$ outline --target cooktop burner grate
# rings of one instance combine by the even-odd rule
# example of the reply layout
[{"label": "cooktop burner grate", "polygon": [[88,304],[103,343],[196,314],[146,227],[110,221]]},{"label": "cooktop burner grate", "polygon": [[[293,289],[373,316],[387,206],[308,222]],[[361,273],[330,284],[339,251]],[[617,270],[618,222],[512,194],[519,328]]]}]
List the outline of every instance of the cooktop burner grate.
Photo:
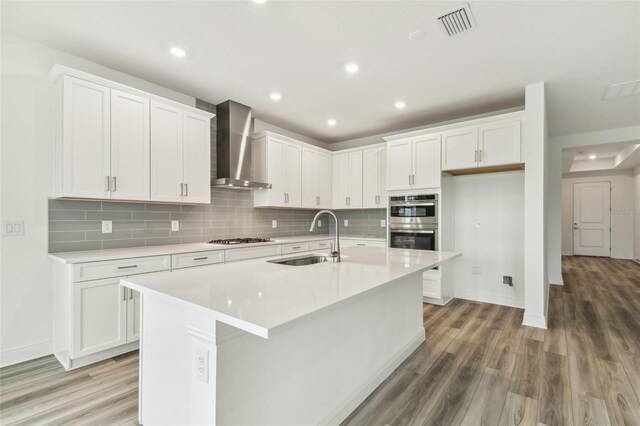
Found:
[{"label": "cooktop burner grate", "polygon": [[230,239],[215,239],[208,242],[211,244],[226,244],[224,245],[241,244],[258,243],[267,242],[271,242],[271,238],[232,238]]}]

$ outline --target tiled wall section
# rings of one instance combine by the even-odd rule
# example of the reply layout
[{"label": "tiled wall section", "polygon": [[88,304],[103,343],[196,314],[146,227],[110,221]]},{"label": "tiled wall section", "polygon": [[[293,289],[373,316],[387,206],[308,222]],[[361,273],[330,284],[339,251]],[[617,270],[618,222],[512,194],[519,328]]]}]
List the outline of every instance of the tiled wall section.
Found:
[{"label": "tiled wall section", "polygon": [[[381,220],[387,220],[386,213],[386,209],[365,209],[363,210],[344,210],[336,212],[340,223],[340,229],[341,235],[352,235],[376,237],[386,237],[386,227],[381,227]],[[329,228],[332,233],[334,226],[332,220]],[[348,220],[348,227],[344,227],[344,219]]]},{"label": "tiled wall section", "polygon": [[[202,206],[173,204],[131,203],[100,201],[49,200],[49,252],[55,252],[159,245],[209,241],[215,238],[226,238],[260,236],[277,237],[307,235],[315,211],[283,209],[253,209],[252,192],[217,188],[212,190],[211,204]],[[385,230],[380,227],[380,219],[385,219],[386,210],[371,210],[339,212],[340,219],[349,219],[349,227],[340,229],[345,234],[385,236]],[[211,154],[212,176],[216,176],[216,123],[214,118],[211,128]],[[110,234],[101,233],[101,220],[112,220],[114,231]],[[197,99],[196,107],[215,113],[215,106]],[[171,220],[180,220],[180,231],[171,231]],[[324,227],[313,233],[328,233],[328,228]],[[271,220],[277,220],[277,229],[271,227]]]}]

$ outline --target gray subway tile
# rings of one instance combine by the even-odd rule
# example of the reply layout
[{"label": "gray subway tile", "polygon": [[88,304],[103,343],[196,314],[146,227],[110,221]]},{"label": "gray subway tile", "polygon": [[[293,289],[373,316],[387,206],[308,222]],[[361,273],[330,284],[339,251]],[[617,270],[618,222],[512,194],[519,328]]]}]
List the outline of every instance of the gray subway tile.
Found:
[{"label": "gray subway tile", "polygon": [[113,221],[122,220],[132,220],[132,213],[130,212],[101,211],[87,211],[86,214],[86,220],[109,220]]},{"label": "gray subway tile", "polygon": [[203,219],[203,213],[199,212],[192,212],[188,213],[171,213],[171,220],[195,220],[199,221]]},{"label": "gray subway tile", "polygon": [[81,211],[90,210],[101,210],[101,201],[70,200],[56,199],[48,199],[48,206],[49,210],[83,210]]},{"label": "gray subway tile", "polygon": [[103,202],[102,209],[104,211],[145,211],[145,203],[125,202]]},{"label": "gray subway tile", "polygon": [[50,221],[49,224],[49,232],[64,231],[74,231],[97,230],[101,229],[101,221]]},{"label": "gray subway tile", "polygon": [[115,230],[111,233],[103,233],[100,231],[86,231],[86,240],[101,240],[105,241],[109,240],[124,239],[131,238],[131,230]]},{"label": "gray subway tile", "polygon": [[85,231],[62,231],[60,232],[49,232],[49,242],[53,243],[54,242],[60,242],[81,241],[85,241]]},{"label": "gray subway tile", "polygon": [[67,242],[49,243],[49,253],[64,252],[78,251],[93,250],[98,250],[102,248],[102,241],[79,241],[75,242]]},{"label": "gray subway tile", "polygon": [[148,229],[170,229],[171,227],[171,222],[167,220],[168,221],[147,221],[145,222],[147,230]]},{"label": "gray subway tile", "polygon": [[153,220],[155,221],[160,220],[170,220],[171,216],[171,212],[132,212],[132,220],[142,220],[146,221]]},{"label": "gray subway tile", "polygon": [[146,241],[146,246],[164,245],[179,244],[181,243],[181,238],[179,237],[168,237],[166,238],[147,238]]},{"label": "gray subway tile", "polygon": [[120,248],[136,247],[140,247],[145,245],[145,239],[122,239],[120,240],[106,240],[102,242],[103,249]]},{"label": "gray subway tile", "polygon": [[177,204],[159,204],[147,203],[146,206],[146,211],[151,212],[180,212],[181,210],[181,205]]},{"label": "gray subway tile", "polygon": [[85,220],[85,211],[75,211],[53,210],[49,210],[49,221],[83,221]]},{"label": "gray subway tile", "polygon": [[170,229],[144,229],[140,230],[132,230],[132,238],[140,238],[161,237],[169,237],[171,233]]},{"label": "gray subway tile", "polygon": [[145,229],[146,227],[146,222],[144,221],[115,221],[113,224],[113,229],[116,230],[139,229]]}]

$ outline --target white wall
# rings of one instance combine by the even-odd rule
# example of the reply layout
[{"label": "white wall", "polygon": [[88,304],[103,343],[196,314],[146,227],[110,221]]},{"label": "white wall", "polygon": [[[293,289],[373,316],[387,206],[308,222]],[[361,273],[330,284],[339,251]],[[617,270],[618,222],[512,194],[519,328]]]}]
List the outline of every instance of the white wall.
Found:
[{"label": "white wall", "polygon": [[[455,261],[455,297],[522,308],[524,303],[524,171],[454,177],[455,223],[455,251],[463,253],[462,257]],[[503,284],[503,275],[513,276],[514,287]],[[481,268],[480,275],[471,274],[473,265]],[[481,228],[476,227],[476,221],[480,222]]]},{"label": "white wall", "polygon": [[610,129],[599,131],[553,137],[549,140],[549,196],[547,210],[549,219],[547,252],[549,267],[549,281],[555,284],[562,284],[561,266],[562,234],[562,150],[566,148],[582,147],[613,143],[640,141],[640,125],[631,127]]},{"label": "white wall", "polygon": [[607,173],[581,173],[576,177],[571,175],[562,179],[562,255],[572,255],[572,243],[573,233],[572,229],[573,217],[573,184],[583,182],[610,182],[612,191],[611,196],[611,207],[612,211],[611,224],[611,257],[621,259],[632,259],[634,252],[634,233],[635,223],[634,213],[635,205],[634,180],[631,170],[627,170],[614,175]]},{"label": "white wall", "polygon": [[637,168],[633,170],[634,194],[634,209],[633,213],[634,219],[634,259],[640,259],[640,165]]}]

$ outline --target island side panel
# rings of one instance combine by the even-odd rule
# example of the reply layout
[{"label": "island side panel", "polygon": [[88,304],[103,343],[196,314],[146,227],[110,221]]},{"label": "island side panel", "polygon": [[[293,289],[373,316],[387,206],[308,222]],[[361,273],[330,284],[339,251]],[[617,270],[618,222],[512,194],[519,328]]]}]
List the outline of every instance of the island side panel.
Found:
[{"label": "island side panel", "polygon": [[[140,370],[140,404],[139,421],[146,426],[157,425],[215,425],[216,359],[215,332],[215,320],[212,315],[183,304],[147,293],[142,295]],[[206,379],[198,371],[200,359],[206,364]]]},{"label": "island side panel", "polygon": [[328,308],[272,332],[267,340],[221,323],[217,324],[217,424],[338,424],[343,420],[425,340],[422,313],[422,276],[420,272],[402,278],[371,292]]}]

